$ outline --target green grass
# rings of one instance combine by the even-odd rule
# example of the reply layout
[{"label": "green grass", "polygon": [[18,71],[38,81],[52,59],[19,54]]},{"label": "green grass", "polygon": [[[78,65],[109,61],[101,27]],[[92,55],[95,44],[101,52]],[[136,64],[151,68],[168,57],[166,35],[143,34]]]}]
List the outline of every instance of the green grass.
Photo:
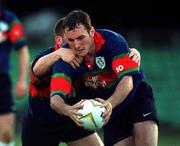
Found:
[{"label": "green grass", "polygon": [[[158,146],[180,146],[180,141],[179,136],[180,138],[180,132],[175,131],[171,130],[160,129],[159,132],[159,139]],[[21,146],[20,135],[21,134],[16,134],[16,140],[15,138],[16,146]],[[58,146],[68,146],[64,143],[62,143]]]},{"label": "green grass", "polygon": [[159,138],[159,145],[157,146],[180,146],[180,138],[179,140],[180,136],[180,132],[174,131],[175,130],[170,130],[160,129]]}]

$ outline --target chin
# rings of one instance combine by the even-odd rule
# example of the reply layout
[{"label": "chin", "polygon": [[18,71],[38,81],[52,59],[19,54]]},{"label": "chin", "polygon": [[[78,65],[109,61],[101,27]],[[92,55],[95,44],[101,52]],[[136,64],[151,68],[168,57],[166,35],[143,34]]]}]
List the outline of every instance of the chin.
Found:
[{"label": "chin", "polygon": [[78,56],[83,57],[87,55],[87,52],[82,52],[78,54]]},{"label": "chin", "polygon": [[83,57],[87,55],[88,54],[80,54],[77,56],[82,57]]}]

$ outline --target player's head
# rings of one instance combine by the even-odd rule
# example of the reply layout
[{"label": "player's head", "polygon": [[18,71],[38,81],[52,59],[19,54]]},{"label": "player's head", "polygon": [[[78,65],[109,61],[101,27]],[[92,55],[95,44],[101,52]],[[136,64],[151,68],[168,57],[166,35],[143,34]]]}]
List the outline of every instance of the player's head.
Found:
[{"label": "player's head", "polygon": [[65,41],[66,43],[66,38],[64,34],[64,30],[63,26],[64,22],[64,17],[60,18],[55,24],[54,28],[54,32],[55,40],[56,44],[62,45]]},{"label": "player's head", "polygon": [[54,29],[54,33],[55,37],[57,35],[63,36],[64,35],[64,31],[63,27],[64,19],[66,17],[64,17],[60,18],[55,24]]},{"label": "player's head", "polygon": [[72,11],[67,15],[65,20],[64,21],[64,26],[65,30],[69,31],[74,29],[78,27],[81,23],[84,26],[87,31],[89,31],[90,30],[92,26],[90,16],[85,12],[81,10],[74,10]]},{"label": "player's head", "polygon": [[81,10],[73,10],[73,11],[69,13],[66,17],[64,21],[64,29],[67,40],[68,44],[69,42],[70,47],[76,51],[77,51],[77,55],[82,56],[84,56],[88,54],[91,50],[90,50],[94,44],[93,38],[95,31],[93,27],[92,28],[91,20],[88,14],[85,12]]}]

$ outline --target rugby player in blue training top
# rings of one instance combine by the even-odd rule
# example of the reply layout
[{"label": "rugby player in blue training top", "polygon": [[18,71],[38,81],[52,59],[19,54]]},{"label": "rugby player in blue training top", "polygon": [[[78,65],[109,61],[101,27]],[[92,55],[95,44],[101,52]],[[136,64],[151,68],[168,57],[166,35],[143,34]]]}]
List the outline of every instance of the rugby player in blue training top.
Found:
[{"label": "rugby player in blue training top", "polygon": [[25,33],[20,22],[17,17],[14,13],[8,10],[5,10],[0,4],[0,146],[14,146],[15,144],[13,140],[14,136],[15,118],[15,107],[13,102],[12,91],[12,87],[10,75],[10,63],[11,53],[14,48],[17,51],[19,59],[19,74],[15,88],[16,98],[21,99],[27,92],[27,82],[26,80],[29,62],[29,55],[26,37],[25,38]]},{"label": "rugby player in blue training top", "polygon": [[[30,88],[29,92],[29,104],[28,113],[23,122],[22,135],[22,146],[58,146],[61,140],[67,143],[67,145],[72,146],[76,145],[81,146],[102,146],[103,144],[100,138],[96,133],[87,131],[82,128],[78,126],[68,117],[57,114],[54,110],[51,109],[50,104],[50,92],[51,68],[53,63],[60,59],[62,59],[72,65],[72,67],[78,67],[78,62],[81,62],[80,58],[76,57],[71,49],[67,49],[59,48],[65,40],[63,32],[62,23],[63,25],[63,19],[60,19],[55,26],[55,40],[56,44],[54,47],[47,50],[40,55],[37,56],[32,65],[30,78],[31,78]],[[70,102],[75,103],[73,98]],[[39,67],[34,67],[37,65]]]},{"label": "rugby player in blue training top", "polygon": [[[50,83],[51,67],[57,60],[62,59],[70,64],[73,68],[77,68],[78,67],[80,62],[81,62],[81,57],[78,57],[74,54],[72,49],[68,49],[60,48],[60,47],[66,40],[62,26],[64,18],[60,18],[62,19],[59,19],[55,26],[54,30],[55,38],[56,45],[54,47],[44,51],[38,55],[32,63],[30,79],[31,79],[30,88],[29,105],[28,114],[24,120],[23,124],[22,141],[23,146],[32,145],[41,145],[45,146],[45,145],[49,146],[53,144],[54,144],[58,145],[60,140],[64,140],[63,139],[62,137],[57,137],[58,134],[63,132],[60,129],[55,132],[54,129],[54,124],[56,120],[59,121],[56,116],[54,117],[53,115],[56,115],[51,109],[49,105],[49,99],[50,93],[49,95]],[[140,56],[139,52],[135,49],[130,49],[132,50],[130,55],[132,59],[136,61],[140,64]],[[49,131],[50,131],[52,130],[54,134],[51,133],[51,136],[49,136]],[[67,142],[68,145],[73,144],[74,146],[74,142],[69,143]],[[91,141],[93,136],[89,136]],[[46,116],[48,117],[51,116],[51,120],[50,118],[43,117]],[[82,146],[83,145],[82,141],[79,141],[80,142]],[[58,123],[60,124],[56,124],[61,126],[61,122]],[[48,123],[49,127],[44,123]],[[94,134],[96,138],[96,136],[98,135]],[[87,142],[86,137],[85,142]],[[51,110],[51,112],[47,111]],[[91,143],[90,141],[90,145],[92,145]],[[100,141],[99,138],[98,141]]]},{"label": "rugby player in blue training top", "polygon": [[[64,29],[66,38],[68,43],[66,47],[74,50],[78,56],[83,57],[83,60],[79,67],[75,70],[68,64],[61,60],[54,64],[53,69],[51,83],[51,93],[50,104],[53,110],[54,110],[60,115],[64,115],[71,118],[77,125],[81,126],[82,124],[81,119],[80,121],[78,111],[81,106],[81,99],[88,98],[95,98],[101,102],[106,109],[103,116],[106,123],[104,127],[104,144],[107,146],[117,145],[130,146],[134,145],[139,146],[157,146],[158,132],[158,121],[156,109],[153,96],[152,89],[144,80],[142,71],[139,68],[137,63],[131,60],[128,54],[130,53],[126,40],[119,34],[106,29],[96,30],[92,27],[90,18],[88,14],[80,10],[74,10],[67,15],[64,21]],[[68,95],[70,92],[73,85],[76,94],[76,98],[80,101],[72,106],[68,104],[69,100]]]}]

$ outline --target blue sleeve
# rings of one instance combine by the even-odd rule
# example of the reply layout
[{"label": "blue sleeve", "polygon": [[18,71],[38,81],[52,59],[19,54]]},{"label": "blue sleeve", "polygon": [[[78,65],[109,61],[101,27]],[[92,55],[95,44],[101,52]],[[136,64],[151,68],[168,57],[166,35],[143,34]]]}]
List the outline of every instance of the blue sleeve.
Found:
[{"label": "blue sleeve", "polygon": [[118,55],[124,54],[128,54],[130,52],[127,41],[120,35],[118,34],[114,35],[113,35],[107,43],[107,44],[109,47],[111,51],[112,58]]},{"label": "blue sleeve", "polygon": [[40,77],[38,77],[34,74],[33,69],[33,68],[36,63],[40,58],[53,52],[55,50],[53,48],[49,48],[49,49],[44,50],[40,52],[40,53],[36,55],[31,64],[31,70],[34,76],[35,76],[40,79]]},{"label": "blue sleeve", "polygon": [[18,18],[16,14],[11,11],[6,11],[6,21],[9,23],[10,27],[9,34],[9,38],[11,42],[14,46],[15,50],[19,50],[20,49],[24,46],[27,45],[27,39],[25,35],[25,31],[22,25],[22,24]]},{"label": "blue sleeve", "polygon": [[66,96],[70,93],[72,86],[72,82],[71,75],[72,77],[71,71],[73,70],[71,66],[67,63],[61,60],[60,60],[56,62],[53,67],[51,78],[51,96],[57,95],[61,96],[64,100],[65,101],[67,100]]}]

